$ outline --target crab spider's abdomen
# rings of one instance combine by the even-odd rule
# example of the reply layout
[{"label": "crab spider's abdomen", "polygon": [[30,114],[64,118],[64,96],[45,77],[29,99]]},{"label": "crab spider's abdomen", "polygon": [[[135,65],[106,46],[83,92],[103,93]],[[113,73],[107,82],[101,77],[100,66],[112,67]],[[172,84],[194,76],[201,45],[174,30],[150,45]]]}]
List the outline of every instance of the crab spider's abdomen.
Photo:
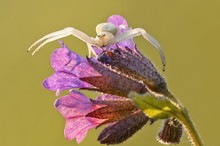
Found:
[{"label": "crab spider's abdomen", "polygon": [[117,30],[116,26],[110,23],[101,23],[96,26],[96,31],[97,35],[98,35],[103,32],[108,32],[113,34],[114,36],[116,34]]}]

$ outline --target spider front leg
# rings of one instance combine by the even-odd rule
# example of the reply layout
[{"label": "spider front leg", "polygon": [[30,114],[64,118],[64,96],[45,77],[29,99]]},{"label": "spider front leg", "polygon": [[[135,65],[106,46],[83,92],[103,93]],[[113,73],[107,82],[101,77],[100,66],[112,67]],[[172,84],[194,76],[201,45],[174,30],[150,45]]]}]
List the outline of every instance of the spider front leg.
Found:
[{"label": "spider front leg", "polygon": [[119,42],[133,38],[137,36],[140,36],[141,35],[148,41],[158,50],[162,61],[163,67],[163,71],[165,71],[166,61],[164,53],[161,47],[160,46],[159,42],[144,30],[145,29],[139,28],[134,28],[136,29],[131,29],[123,33],[116,36],[115,37],[115,41],[118,42]]},{"label": "spider front leg", "polygon": [[[93,38],[91,38],[86,34],[81,31],[76,29],[72,27],[68,27],[62,30],[57,31],[46,35],[35,42],[29,47],[28,51],[30,51],[33,47],[41,42],[43,42],[33,51],[32,55],[33,55],[38,51],[45,45],[50,42],[66,37],[70,35],[72,35],[78,38],[83,41],[89,45],[91,45],[96,46],[97,44]],[[88,50],[92,52],[93,54],[94,52],[90,49]]]},{"label": "spider front leg", "polygon": [[[92,55],[93,54],[97,59],[98,56],[94,49],[93,49],[92,45],[91,45],[87,43],[88,52],[89,54],[88,55],[89,59]],[[98,49],[102,50],[104,49],[98,46],[96,46]],[[93,38],[92,37],[92,39],[93,39]]]}]

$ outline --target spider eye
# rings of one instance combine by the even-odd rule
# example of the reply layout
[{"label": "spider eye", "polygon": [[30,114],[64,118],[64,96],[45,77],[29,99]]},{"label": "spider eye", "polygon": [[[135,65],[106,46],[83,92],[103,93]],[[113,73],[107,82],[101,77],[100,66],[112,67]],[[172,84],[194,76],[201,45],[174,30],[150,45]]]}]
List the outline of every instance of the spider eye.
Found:
[{"label": "spider eye", "polygon": [[107,35],[104,33],[100,33],[102,34],[96,35],[100,38],[101,37],[105,37]]},{"label": "spider eye", "polygon": [[96,31],[98,35],[99,33],[104,32],[109,32],[113,34],[114,35],[115,35],[117,30],[115,26],[116,25],[114,25],[110,23],[100,23],[102,24],[98,24],[96,27]]}]

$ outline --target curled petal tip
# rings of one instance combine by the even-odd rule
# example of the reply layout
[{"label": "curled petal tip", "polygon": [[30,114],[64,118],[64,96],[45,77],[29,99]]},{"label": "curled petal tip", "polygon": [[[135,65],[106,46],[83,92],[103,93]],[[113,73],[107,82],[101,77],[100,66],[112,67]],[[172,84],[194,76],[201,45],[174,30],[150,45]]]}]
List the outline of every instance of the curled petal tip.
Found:
[{"label": "curled petal tip", "polygon": [[48,89],[49,87],[49,85],[46,78],[42,83],[45,88]]},{"label": "curled petal tip", "polygon": [[59,99],[58,99],[54,102],[54,106],[57,108],[60,104]]},{"label": "curled petal tip", "polygon": [[59,40],[58,41],[62,48],[67,48],[67,47],[64,43],[63,41]]}]

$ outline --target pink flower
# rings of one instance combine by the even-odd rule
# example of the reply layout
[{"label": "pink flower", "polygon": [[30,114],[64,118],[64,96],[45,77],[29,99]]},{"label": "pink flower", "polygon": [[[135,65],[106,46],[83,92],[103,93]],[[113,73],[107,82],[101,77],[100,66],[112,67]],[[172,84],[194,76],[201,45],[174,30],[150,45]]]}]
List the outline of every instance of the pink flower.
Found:
[{"label": "pink flower", "polygon": [[69,140],[76,138],[77,143],[80,143],[85,137],[88,131],[92,128],[96,128],[104,124],[111,123],[108,127],[103,130],[98,139],[102,143],[110,144],[114,144],[122,142],[131,136],[144,125],[146,124],[149,119],[146,115],[135,106],[132,101],[126,98],[111,95],[103,94],[94,100],[88,98],[78,91],[72,90],[70,95],[64,96],[60,98],[55,101],[55,106],[57,109],[63,116],[66,120],[66,124],[64,132],[66,139]]}]

